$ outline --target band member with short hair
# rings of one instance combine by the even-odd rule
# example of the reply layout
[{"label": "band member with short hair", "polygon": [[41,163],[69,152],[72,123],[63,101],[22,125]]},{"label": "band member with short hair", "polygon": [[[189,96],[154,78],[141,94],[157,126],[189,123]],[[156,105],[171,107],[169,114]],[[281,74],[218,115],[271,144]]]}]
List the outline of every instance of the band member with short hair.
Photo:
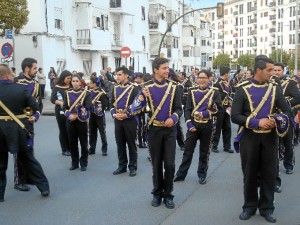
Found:
[{"label": "band member with short hair", "polygon": [[101,148],[103,156],[107,156],[107,146],[108,146],[106,133],[106,129],[105,110],[108,106],[108,98],[106,93],[103,89],[99,88],[99,81],[97,77],[91,77],[90,80],[89,86],[90,90],[90,94],[92,102],[91,113],[89,123],[89,145],[90,143],[89,153],[90,155],[95,154],[96,147],[97,141],[97,131],[99,130],[100,135],[102,143],[102,148]]},{"label": "band member with short hair", "polygon": [[[285,128],[281,134],[282,136],[288,128],[291,110],[277,84],[269,81],[273,73],[274,67],[274,62],[265,55],[260,55],[255,58],[255,64],[254,66],[255,74],[253,78],[238,85],[236,91],[233,101],[231,115],[232,122],[240,126],[238,135],[234,143],[236,150],[240,151],[244,185],[244,201],[243,210],[239,217],[242,220],[247,220],[259,210],[260,215],[264,217],[268,222],[275,223],[276,219],[273,217],[274,205],[274,195],[275,181],[277,173],[277,164],[278,150],[277,150],[279,130],[281,127]],[[279,117],[273,114],[278,108],[283,112]],[[277,125],[276,118],[283,123],[279,126]],[[260,184],[258,184],[258,176],[260,176]],[[260,185],[260,192],[258,195],[258,188]]]},{"label": "band member with short hair", "polygon": [[[113,173],[114,175],[118,175],[126,172],[128,167],[130,172],[129,175],[130,177],[136,176],[137,164],[137,147],[135,142],[136,138],[137,127],[137,123],[134,117],[128,114],[127,111],[128,106],[132,103],[135,97],[139,91],[139,87],[133,85],[133,83],[129,82],[129,77],[130,71],[125,67],[120,67],[115,70],[116,76],[117,84],[114,88],[112,95],[112,100],[111,104],[113,107],[111,110],[111,114],[114,119],[115,129],[115,137],[117,145],[118,153],[118,167]],[[129,163],[128,161],[126,149],[126,145],[127,143],[129,154]]]},{"label": "band member with short hair", "polygon": [[215,130],[216,129],[215,133],[213,137],[212,149],[210,149],[214,152],[219,152],[218,147],[220,139],[221,133],[222,131],[223,143],[223,150],[226,152],[231,153],[235,152],[231,149],[231,129],[230,112],[231,106],[230,89],[228,81],[230,73],[230,68],[225,66],[221,66],[223,67],[220,67],[220,76],[218,80],[214,85],[214,87],[218,88],[221,97],[223,108],[219,113],[217,117],[216,126]]},{"label": "band member with short hair", "polygon": [[[88,128],[87,123],[89,119],[90,113],[90,108],[92,104],[89,92],[83,89],[81,85],[81,76],[76,74],[72,76],[71,82],[72,86],[72,89],[66,91],[63,99],[64,101],[63,110],[67,119],[67,128],[70,148],[72,161],[71,165],[70,170],[74,170],[81,166],[81,171],[86,171],[88,163]],[[79,158],[78,139],[79,139],[81,147],[81,155]]]},{"label": "band member with short hair", "polygon": [[196,78],[198,81],[198,87],[194,87],[189,89],[188,95],[185,115],[185,119],[187,126],[188,130],[186,136],[185,150],[184,150],[182,162],[178,170],[174,179],[174,182],[179,181],[183,181],[187,174],[192,161],[194,150],[196,146],[198,140],[200,141],[199,152],[198,172],[199,184],[205,184],[206,182],[209,158],[209,150],[212,133],[213,122],[212,120],[213,116],[217,114],[222,109],[222,105],[220,95],[217,88],[211,87],[208,86],[209,82],[210,71],[202,70]]}]

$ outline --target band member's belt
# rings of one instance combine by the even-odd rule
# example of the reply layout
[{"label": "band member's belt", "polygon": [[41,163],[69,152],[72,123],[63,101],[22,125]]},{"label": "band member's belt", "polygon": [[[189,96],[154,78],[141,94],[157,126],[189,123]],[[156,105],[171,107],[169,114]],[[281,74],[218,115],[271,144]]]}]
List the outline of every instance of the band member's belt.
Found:
[{"label": "band member's belt", "polygon": [[[9,121],[9,120],[13,120],[13,118],[9,116],[0,116],[0,120]],[[24,114],[20,115],[16,115],[16,117],[20,119],[25,118],[29,118]]]},{"label": "band member's belt", "polygon": [[199,119],[199,120],[194,118],[194,121],[198,123],[208,123],[209,120],[207,119]]},{"label": "band member's belt", "polygon": [[264,130],[260,129],[253,129],[252,131],[255,133],[269,133],[273,130],[272,129],[268,129]]},{"label": "band member's belt", "polygon": [[125,109],[116,109],[116,112],[122,114],[126,114],[127,112],[127,110]]},{"label": "band member's belt", "polygon": [[165,126],[165,121],[163,121],[153,120],[152,125],[155,126]]}]

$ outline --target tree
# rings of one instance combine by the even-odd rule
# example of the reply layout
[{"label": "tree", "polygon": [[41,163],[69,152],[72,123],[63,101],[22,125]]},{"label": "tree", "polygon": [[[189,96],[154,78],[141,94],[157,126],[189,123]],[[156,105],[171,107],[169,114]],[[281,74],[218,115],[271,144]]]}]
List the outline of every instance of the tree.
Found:
[{"label": "tree", "polygon": [[[294,75],[294,72],[293,72],[295,68],[295,54],[293,53],[291,53],[291,55],[287,64],[289,66],[290,74],[293,75]],[[298,72],[300,68],[300,55],[298,55]]]},{"label": "tree", "polygon": [[228,54],[221,53],[223,54],[220,54],[215,58],[213,62],[213,66],[215,69],[220,67],[221,66],[229,66],[230,62],[230,58]]},{"label": "tree", "polygon": [[[269,56],[269,58],[270,58],[275,62],[281,62],[281,53],[282,55],[282,62],[284,65],[288,65],[290,59],[290,55],[287,51],[278,49],[279,50],[273,50]],[[278,57],[278,61],[277,59]]]},{"label": "tree", "polygon": [[27,8],[27,0],[8,0],[10,1],[5,0],[1,0],[0,3],[0,36],[3,36],[4,34],[5,29],[12,29],[14,28],[16,33],[18,33],[23,26],[28,22],[28,16],[29,12]]},{"label": "tree", "polygon": [[239,65],[244,66],[242,67],[253,68],[254,64],[254,58],[253,56],[249,54],[244,54],[246,55],[240,55],[237,61]]}]

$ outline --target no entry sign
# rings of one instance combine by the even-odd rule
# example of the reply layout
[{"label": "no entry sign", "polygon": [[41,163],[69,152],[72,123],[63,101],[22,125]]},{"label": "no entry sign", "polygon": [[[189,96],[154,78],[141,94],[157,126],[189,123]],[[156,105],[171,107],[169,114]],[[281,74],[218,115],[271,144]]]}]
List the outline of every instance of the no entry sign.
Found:
[{"label": "no entry sign", "polygon": [[128,57],[131,55],[131,49],[129,47],[125,46],[121,48],[120,53],[121,57],[127,58]]}]

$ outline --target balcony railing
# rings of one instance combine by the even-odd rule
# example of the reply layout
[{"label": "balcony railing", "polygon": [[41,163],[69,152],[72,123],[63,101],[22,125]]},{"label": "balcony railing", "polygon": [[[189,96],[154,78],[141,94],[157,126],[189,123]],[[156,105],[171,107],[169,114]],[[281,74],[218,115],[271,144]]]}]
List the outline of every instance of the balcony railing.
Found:
[{"label": "balcony railing", "polygon": [[257,23],[257,18],[253,18],[255,19],[251,19],[251,23]]},{"label": "balcony railing", "polygon": [[120,8],[121,6],[121,0],[110,0],[110,8]]},{"label": "balcony railing", "polygon": [[112,44],[113,46],[117,46],[121,47],[123,43],[122,39],[120,34],[113,34],[113,40],[114,40]]},{"label": "balcony railing", "polygon": [[269,18],[271,21],[276,19],[276,15],[270,15]]},{"label": "balcony railing", "polygon": [[276,28],[270,28],[269,31],[271,33],[276,32]]},{"label": "balcony railing", "polygon": [[234,11],[233,14],[234,15],[238,15],[238,11]]},{"label": "balcony railing", "polygon": [[271,3],[270,1],[269,6],[272,7],[276,6],[276,2],[274,1],[272,2]]},{"label": "balcony railing", "polygon": [[255,29],[256,30],[251,30],[250,34],[252,35],[256,35],[257,34],[257,30]]},{"label": "balcony railing", "polygon": [[83,29],[75,31],[77,32],[77,36],[76,43],[79,45],[84,45],[91,44],[91,40],[90,31],[89,29]]}]

